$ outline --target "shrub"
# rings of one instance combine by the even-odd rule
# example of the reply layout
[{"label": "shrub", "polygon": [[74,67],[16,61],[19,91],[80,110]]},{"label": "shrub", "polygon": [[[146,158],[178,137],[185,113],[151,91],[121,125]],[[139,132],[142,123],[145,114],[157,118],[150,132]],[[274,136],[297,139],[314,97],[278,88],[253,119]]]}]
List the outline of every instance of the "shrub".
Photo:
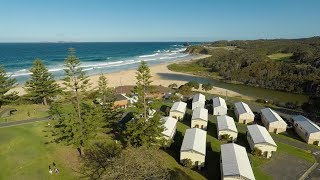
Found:
[{"label": "shrub", "polygon": [[183,159],[181,162],[181,163],[184,167],[191,168],[193,167],[193,163],[192,163],[191,159],[186,158],[188,159]]},{"label": "shrub", "polygon": [[254,148],[254,150],[252,152],[253,155],[258,156],[262,156],[262,151],[260,149],[256,148]]},{"label": "shrub", "polygon": [[186,85],[193,88],[198,89],[199,89],[199,85],[200,86],[198,82],[192,81],[189,82],[184,85]]},{"label": "shrub", "polygon": [[207,91],[209,91],[213,89],[213,85],[209,83],[205,84],[202,85],[202,90]]}]

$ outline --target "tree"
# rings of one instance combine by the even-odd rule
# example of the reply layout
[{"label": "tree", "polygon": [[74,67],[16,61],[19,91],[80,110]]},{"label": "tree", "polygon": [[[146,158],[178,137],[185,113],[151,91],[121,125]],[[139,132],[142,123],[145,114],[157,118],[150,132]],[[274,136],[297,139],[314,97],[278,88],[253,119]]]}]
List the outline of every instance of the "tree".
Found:
[{"label": "tree", "polygon": [[64,84],[67,90],[71,91],[71,101],[73,104],[73,108],[66,110],[59,104],[55,104],[51,109],[50,113],[54,118],[54,125],[52,130],[52,134],[56,143],[62,142],[68,145],[72,145],[77,148],[77,149],[81,157],[82,154],[82,148],[86,146],[89,140],[95,137],[98,127],[102,127],[104,122],[103,115],[101,109],[94,105],[82,102],[83,95],[85,94],[87,89],[90,85],[86,75],[80,66],[80,60],[75,56],[75,52],[73,48],[69,48],[69,54],[64,62],[66,67],[65,72]]},{"label": "tree", "polygon": [[192,92],[192,88],[190,86],[186,85],[181,85],[178,90],[179,93],[183,95],[190,95]]},{"label": "tree", "polygon": [[81,117],[81,109],[80,107],[82,96],[90,86],[89,80],[82,68],[80,66],[80,61],[75,54],[75,49],[71,48],[69,50],[69,54],[66,59],[65,61],[65,65],[66,69],[64,69],[65,73],[64,82],[62,83],[66,86],[67,90],[71,91],[73,95],[72,98],[73,102],[75,103],[79,121],[80,121]]},{"label": "tree", "polygon": [[2,66],[0,66],[0,109],[5,103],[9,103],[12,102],[18,98],[17,93],[18,92],[14,92],[8,93],[8,91],[14,87],[16,82],[16,79],[13,79],[9,76],[8,76],[6,72]]},{"label": "tree", "polygon": [[200,86],[198,82],[192,81],[189,82],[184,85],[186,85],[195,89],[199,89],[199,85]]},{"label": "tree", "polygon": [[165,143],[163,139],[162,138],[161,139],[163,130],[164,130],[163,123],[160,118],[161,118],[160,114],[156,113],[153,117],[146,119],[144,117],[140,117],[136,116],[134,120],[130,121],[126,124],[126,128],[123,132],[124,143],[135,146],[163,146]]},{"label": "tree", "polygon": [[26,82],[25,87],[26,90],[30,99],[37,103],[41,102],[45,105],[49,104],[47,103],[48,99],[53,97],[55,96],[63,90],[59,86],[54,79],[52,74],[48,72],[48,70],[44,65],[40,59],[36,59],[33,64],[33,67],[29,71],[33,73],[30,75],[30,79]]},{"label": "tree", "polygon": [[104,147],[96,149],[90,152],[90,157],[86,159],[84,164],[86,171],[84,171],[87,176],[94,179],[108,179],[112,180],[125,179],[158,179],[162,180],[167,179],[172,179],[170,170],[166,166],[166,164],[161,155],[162,154],[159,149],[140,147],[139,148],[129,147],[122,151],[120,155],[118,153],[118,148],[115,148],[115,144],[110,147]]},{"label": "tree", "polygon": [[139,114],[143,114],[141,115],[146,119],[148,115],[148,105],[146,101],[146,95],[152,91],[151,84],[152,83],[151,78],[152,77],[150,71],[150,70],[146,62],[145,61],[141,61],[141,63],[136,73],[136,77],[137,81],[136,85],[134,89],[134,92],[137,93],[138,97],[138,101],[136,104],[137,109]]},{"label": "tree", "polygon": [[120,143],[112,142],[107,143],[103,142],[97,142],[88,148],[84,150],[85,154],[82,158],[82,167],[81,169],[84,175],[92,179],[100,179],[105,175],[108,168],[112,168],[113,163],[120,157],[122,151],[122,147]]},{"label": "tree", "polygon": [[106,125],[107,128],[112,128],[116,122],[117,121],[121,118],[122,114],[122,110],[117,108],[114,108],[115,97],[114,93],[108,86],[108,82],[106,77],[102,74],[99,78],[97,90],[97,99],[98,97],[100,101],[99,105],[100,103],[102,110]]},{"label": "tree", "polygon": [[175,83],[171,83],[168,87],[172,89],[174,89],[178,87],[179,86]]},{"label": "tree", "polygon": [[209,83],[205,84],[202,85],[202,90],[207,91],[209,91],[213,89],[213,85]]},{"label": "tree", "polygon": [[126,144],[130,144],[136,146],[140,146],[163,145],[162,139],[160,137],[163,130],[163,123],[160,119],[160,114],[156,113],[153,117],[149,117],[148,113],[150,109],[149,105],[146,101],[146,94],[152,91],[151,84],[151,79],[150,70],[146,63],[143,60],[137,71],[137,83],[134,90],[138,95],[138,101],[136,104],[133,121],[132,120],[126,124],[125,128],[122,133],[123,133],[123,138]]},{"label": "tree", "polygon": [[94,139],[97,133],[98,127],[102,127],[104,122],[103,114],[101,108],[95,107],[97,106],[91,104],[81,103],[81,119],[78,119],[78,115],[75,109],[77,107],[72,107],[71,109],[67,109],[59,104],[53,104],[50,109],[50,114],[52,117],[53,121],[52,125],[51,134],[55,143],[62,143],[66,145],[70,145],[74,147],[78,150],[80,157],[82,154],[82,149],[87,145],[90,140]]}]

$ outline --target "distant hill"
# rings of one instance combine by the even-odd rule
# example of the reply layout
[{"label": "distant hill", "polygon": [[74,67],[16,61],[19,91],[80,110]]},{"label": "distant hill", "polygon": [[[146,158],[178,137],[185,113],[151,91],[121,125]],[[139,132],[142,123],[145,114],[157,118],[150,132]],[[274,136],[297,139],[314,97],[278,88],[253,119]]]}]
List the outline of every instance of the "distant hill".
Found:
[{"label": "distant hill", "polygon": [[302,93],[320,96],[320,37],[309,37],[311,38],[291,39],[279,39],[265,40],[267,39],[251,40],[217,41],[196,46],[189,46],[186,51],[190,53],[211,54],[212,56],[206,59],[198,60],[197,64],[210,69],[210,71],[217,73],[226,80],[241,82],[245,84],[266,88],[298,93]]}]

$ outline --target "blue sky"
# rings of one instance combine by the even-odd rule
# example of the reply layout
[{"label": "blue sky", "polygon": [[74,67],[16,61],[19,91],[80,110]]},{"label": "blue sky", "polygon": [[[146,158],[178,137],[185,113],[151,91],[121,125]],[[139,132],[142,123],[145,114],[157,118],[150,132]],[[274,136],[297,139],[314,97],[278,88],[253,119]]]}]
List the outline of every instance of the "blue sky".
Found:
[{"label": "blue sky", "polygon": [[27,42],[50,41],[134,41],[205,41],[225,39],[246,39],[269,38],[296,38],[320,35],[320,0],[267,0],[263,1],[253,0],[133,0],[30,0],[0,0],[0,42]]}]

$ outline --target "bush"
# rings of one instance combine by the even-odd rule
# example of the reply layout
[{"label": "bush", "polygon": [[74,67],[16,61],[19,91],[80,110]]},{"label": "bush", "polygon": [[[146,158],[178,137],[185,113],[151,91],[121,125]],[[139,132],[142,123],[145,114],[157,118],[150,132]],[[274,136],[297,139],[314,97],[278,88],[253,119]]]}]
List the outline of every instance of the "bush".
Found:
[{"label": "bush", "polygon": [[186,85],[181,85],[178,90],[179,93],[183,95],[190,95],[192,92],[192,90],[190,86]]},{"label": "bush", "polygon": [[260,149],[256,148],[254,148],[254,150],[252,152],[253,155],[258,156],[262,156],[262,151]]},{"label": "bush", "polygon": [[220,136],[221,138],[221,140],[231,141],[231,138],[229,134],[224,134]]},{"label": "bush", "polygon": [[198,89],[199,89],[199,85],[200,86],[198,82],[192,81],[189,82],[184,85],[186,85],[193,88]]},{"label": "bush", "polygon": [[193,163],[192,163],[191,159],[186,158],[188,159],[183,159],[181,162],[181,163],[184,167],[191,168],[193,167]]},{"label": "bush", "polygon": [[171,83],[168,87],[172,89],[174,89],[178,87],[179,86],[175,83]]},{"label": "bush", "polygon": [[202,90],[207,91],[209,91],[213,89],[213,85],[209,83],[205,84],[202,85]]}]

